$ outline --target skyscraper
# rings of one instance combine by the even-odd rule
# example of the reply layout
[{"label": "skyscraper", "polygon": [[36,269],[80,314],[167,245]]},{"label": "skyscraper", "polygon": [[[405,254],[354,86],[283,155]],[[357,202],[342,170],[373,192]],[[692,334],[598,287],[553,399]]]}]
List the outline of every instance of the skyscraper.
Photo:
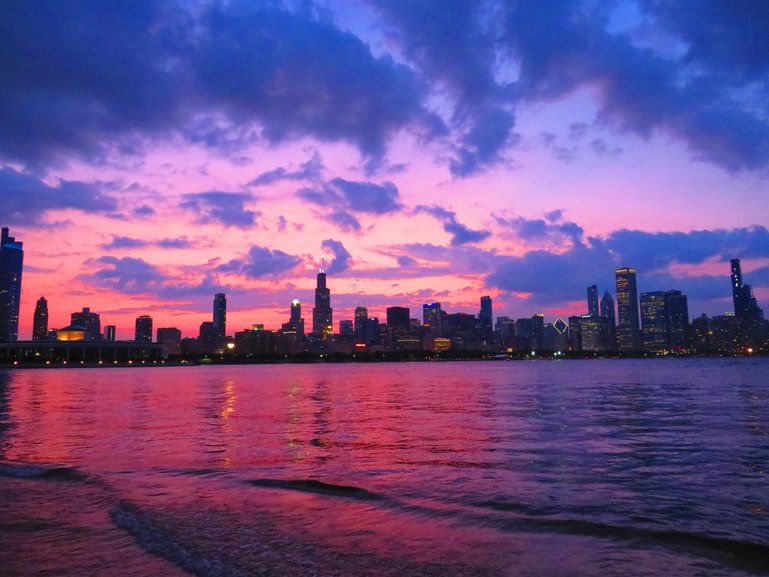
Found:
[{"label": "skyscraper", "polygon": [[759,307],[756,300],[753,296],[751,286],[743,284],[740,259],[736,258],[730,260],[731,268],[731,283],[734,308],[734,314],[736,318],[746,320],[759,320],[763,319],[763,312]]},{"label": "skyscraper", "polygon": [[667,315],[668,317],[668,344],[671,351],[681,351],[690,349],[691,343],[688,307],[688,301],[687,296],[676,290],[670,290],[665,293]]},{"label": "skyscraper", "polygon": [[46,340],[48,337],[48,313],[47,300],[41,296],[36,303],[33,320],[33,327],[32,340]]},{"label": "skyscraper", "polygon": [[401,307],[395,306],[386,308],[387,326],[393,329],[398,330],[405,334],[408,333],[410,325],[410,311],[408,307]]},{"label": "skyscraper", "polygon": [[640,305],[642,327],[643,349],[649,352],[661,352],[669,350],[668,327],[668,314],[665,295],[664,291],[641,292]]},{"label": "skyscraper", "polygon": [[333,316],[333,310],[330,304],[330,291],[326,285],[326,274],[322,268],[317,275],[317,282],[315,292],[315,305],[313,309],[313,327],[312,332],[315,338],[322,339],[328,338],[333,332],[332,324]]},{"label": "skyscraper", "polygon": [[97,313],[92,313],[89,307],[83,307],[82,311],[80,312],[71,313],[71,324],[83,327],[86,331],[86,340],[96,341],[101,340],[101,330],[100,315]]},{"label": "skyscraper", "polygon": [[215,334],[218,340],[223,341],[226,335],[226,313],[227,303],[225,293],[217,293],[214,298],[213,305],[213,322]]},{"label": "skyscraper", "polygon": [[368,317],[367,307],[363,306],[359,306],[355,308],[354,317],[354,331],[356,342],[365,342],[366,338],[366,325]]},{"label": "skyscraper", "polygon": [[490,296],[482,296],[480,299],[480,309],[478,317],[478,322],[482,341],[483,340],[486,344],[491,344],[493,341],[494,330],[493,332],[493,321],[492,300]]},{"label": "skyscraper", "polygon": [[291,302],[290,309],[290,319],[287,327],[296,334],[297,338],[303,338],[305,333],[304,322],[301,311],[301,304],[299,300],[295,299]]},{"label": "skyscraper", "polygon": [[23,262],[23,243],[17,241],[9,235],[8,227],[3,227],[0,239],[0,342],[10,342],[17,341]]},{"label": "skyscraper", "polygon": [[588,314],[594,316],[599,316],[599,311],[598,290],[596,284],[587,287],[587,296]]},{"label": "skyscraper", "polygon": [[618,315],[617,334],[619,349],[624,352],[641,350],[640,327],[638,301],[635,269],[625,267],[615,271],[616,281]]},{"label": "skyscraper", "polygon": [[607,350],[616,350],[617,346],[616,329],[616,322],[614,300],[609,292],[606,290],[600,302],[600,316],[606,320],[605,324],[606,332],[604,336],[604,345]]},{"label": "skyscraper", "polygon": [[441,336],[442,333],[441,328],[441,303],[428,303],[423,305],[423,326],[425,330],[430,332],[435,336]]},{"label": "skyscraper", "polygon": [[141,315],[135,319],[135,342],[152,342],[153,320],[151,316],[147,315]]},{"label": "skyscraper", "polygon": [[156,342],[161,345],[165,346],[167,354],[174,356],[181,354],[181,332],[178,328],[172,327],[165,328],[158,328],[156,335]]}]

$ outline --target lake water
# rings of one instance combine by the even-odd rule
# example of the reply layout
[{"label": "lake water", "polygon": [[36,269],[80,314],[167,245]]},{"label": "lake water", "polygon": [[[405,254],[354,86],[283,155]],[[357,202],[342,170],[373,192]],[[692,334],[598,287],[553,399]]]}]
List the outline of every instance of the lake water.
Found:
[{"label": "lake water", "polygon": [[0,371],[0,576],[145,575],[482,576],[769,575],[769,359],[698,359],[332,364]]}]

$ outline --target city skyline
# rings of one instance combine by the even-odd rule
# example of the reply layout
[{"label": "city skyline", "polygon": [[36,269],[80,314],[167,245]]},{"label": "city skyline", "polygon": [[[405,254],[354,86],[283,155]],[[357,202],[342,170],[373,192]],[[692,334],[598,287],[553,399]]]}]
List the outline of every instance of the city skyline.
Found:
[{"label": "city skyline", "polygon": [[[117,339],[116,325],[107,325],[102,333],[100,314],[87,307],[70,315],[71,324],[61,328],[48,328],[48,302],[44,296],[37,300],[34,314],[32,342],[80,340],[110,342],[118,340],[162,344],[169,354],[194,355],[229,352],[242,356],[277,353],[293,354],[330,352],[351,354],[359,347],[392,352],[408,350],[436,351],[521,352],[621,353],[686,354],[693,352],[763,353],[768,347],[769,323],[749,284],[743,282],[741,259],[732,257],[728,263],[733,310],[725,315],[690,317],[687,295],[676,289],[638,292],[637,270],[629,267],[615,269],[616,303],[608,291],[598,301],[598,287],[594,284],[586,287],[585,309],[581,313],[547,322],[543,313],[516,319],[493,313],[493,299],[488,295],[480,296],[478,315],[464,312],[447,312],[439,302],[422,303],[422,318],[410,317],[410,307],[392,306],[386,308],[386,323],[369,314],[367,306],[356,306],[353,319],[338,319],[335,332],[331,294],[324,265],[317,272],[311,332],[307,335],[300,300],[291,300],[287,322],[273,328],[257,322],[229,334],[226,328],[227,298],[225,293],[215,293],[210,320],[201,323],[196,336],[183,334],[178,327],[159,327],[154,340],[152,315],[142,314],[135,318],[134,339]],[[23,275],[23,243],[10,236],[8,227],[3,227],[0,257],[0,323],[6,334],[2,342],[16,342],[20,291]]]},{"label": "city skyline", "polygon": [[335,283],[333,317],[353,320],[357,306],[383,320],[387,307],[439,302],[447,309],[478,314],[478,296],[490,295],[496,313],[520,319],[541,313],[552,320],[584,312],[584,288],[596,285],[598,296],[615,290],[614,270],[629,266],[639,271],[637,293],[676,289],[687,295],[690,316],[723,314],[734,307],[722,271],[738,255],[758,303],[769,303],[769,110],[769,53],[761,24],[769,19],[766,3],[588,3],[405,3],[331,0],[258,4],[204,1],[195,6],[160,1],[119,8],[96,3],[52,4],[42,11],[32,2],[0,5],[6,40],[0,63],[5,81],[0,110],[0,215],[25,246],[19,337],[30,338],[37,298],[47,297],[49,327],[65,327],[72,312],[87,307],[100,312],[123,340],[133,337],[136,316],[150,314],[157,326],[177,326],[189,335],[211,317],[211,295],[227,294],[227,332],[259,323],[279,328],[293,298],[304,304],[308,334],[319,261]]}]

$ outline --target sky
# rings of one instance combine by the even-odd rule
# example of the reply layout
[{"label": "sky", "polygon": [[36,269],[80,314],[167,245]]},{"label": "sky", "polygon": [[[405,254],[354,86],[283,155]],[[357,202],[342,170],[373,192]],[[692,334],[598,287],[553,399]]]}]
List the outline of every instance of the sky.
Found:
[{"label": "sky", "polygon": [[732,311],[728,260],[741,258],[744,276],[764,310],[769,306],[769,8],[766,1],[656,0],[512,1],[444,0],[150,1],[121,3],[93,0],[0,2],[0,224],[25,245],[20,338],[29,338],[36,299],[47,297],[51,328],[69,325],[71,313],[88,306],[125,339],[133,338],[135,316],[152,314],[155,328],[178,326],[185,336],[196,336],[201,322],[210,320],[214,293],[227,294],[229,334],[258,323],[275,329],[288,320],[290,301],[299,299],[309,324],[318,267],[327,271],[335,324],[363,305],[382,319],[388,306],[409,306],[417,319],[423,303],[439,301],[448,312],[478,313],[480,296],[492,295],[495,315],[520,318],[542,313],[547,321],[586,312],[586,286],[615,294],[614,269],[629,266],[638,270],[638,292],[676,289],[688,294],[690,317]]}]

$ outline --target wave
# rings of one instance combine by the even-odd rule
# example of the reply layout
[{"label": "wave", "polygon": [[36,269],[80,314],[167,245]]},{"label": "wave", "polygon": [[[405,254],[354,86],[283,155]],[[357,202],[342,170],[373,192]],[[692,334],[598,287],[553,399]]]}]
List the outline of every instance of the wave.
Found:
[{"label": "wave", "polygon": [[387,499],[384,496],[359,487],[327,483],[313,479],[289,480],[263,478],[248,480],[245,482],[254,486],[269,488],[277,488],[289,490],[294,490],[353,499],[371,501],[382,501]]},{"label": "wave", "polygon": [[625,541],[663,547],[688,552],[697,556],[713,559],[725,565],[764,572],[769,570],[769,545],[761,543],[671,529],[658,529],[639,526],[622,525],[582,519],[573,519],[558,517],[559,513],[551,509],[539,509],[521,503],[496,501],[472,502],[474,507],[491,509],[495,511],[520,513],[518,517],[499,520],[490,523],[499,529],[514,532],[523,530],[545,532],[555,532],[573,535]]},{"label": "wave", "polygon": [[15,463],[0,463],[0,475],[22,479],[28,478],[72,482],[82,482],[88,480],[88,476],[75,468],[63,466],[45,466]]},{"label": "wave", "polygon": [[136,505],[122,499],[110,512],[110,516],[116,526],[130,533],[137,541],[140,546],[147,551],[161,556],[186,571],[202,577],[245,577],[246,573],[233,567],[227,566],[192,550],[187,546],[174,540],[173,536],[168,534],[168,529]]}]

